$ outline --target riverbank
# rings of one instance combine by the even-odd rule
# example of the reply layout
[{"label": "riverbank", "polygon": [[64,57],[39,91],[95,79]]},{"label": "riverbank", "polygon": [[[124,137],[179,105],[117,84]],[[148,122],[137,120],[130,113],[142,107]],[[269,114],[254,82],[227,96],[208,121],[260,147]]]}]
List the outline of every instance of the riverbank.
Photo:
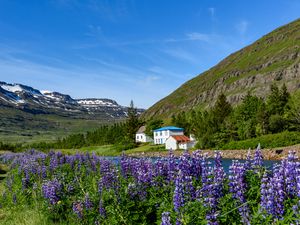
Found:
[{"label": "riverbank", "polygon": [[[292,151],[296,151],[297,156],[300,156],[300,144],[296,145],[284,147],[262,149],[262,154],[265,160],[280,160],[286,157],[287,157],[289,151],[294,150]],[[222,156],[223,158],[234,159],[246,159],[249,150],[242,149],[240,150],[219,150],[222,152]],[[168,155],[168,151],[159,151],[155,152],[142,152],[134,153],[134,152],[127,154],[128,156],[139,157],[164,157]],[[210,158],[214,156],[214,150],[203,150],[202,149],[203,153],[207,154]],[[177,156],[181,155],[183,151],[179,150],[177,150],[173,153]],[[252,155],[253,157],[255,150],[255,148],[254,150],[250,150],[251,157]],[[191,149],[190,153],[194,152]]]},{"label": "riverbank", "polygon": [[[120,156],[123,152],[116,151],[111,144],[104,146],[92,146],[79,149],[59,149],[54,151],[60,151],[65,154],[75,154],[78,152],[87,153],[87,152],[91,153],[93,152],[100,156]],[[133,149],[131,149],[124,152],[126,155],[136,157],[164,157],[169,154],[167,150],[162,150],[162,146],[143,145]],[[294,150],[300,158],[300,144],[296,145],[290,146],[285,147],[269,148],[262,149],[262,153],[265,160],[280,160],[287,157],[289,151]],[[220,150],[223,158],[232,159],[246,159],[248,153],[248,149],[242,149],[240,150]],[[214,150],[202,150],[204,154],[205,152],[211,159],[214,155]],[[180,156],[183,151],[181,150],[177,150],[173,152],[176,156]],[[251,156],[254,156],[255,149],[250,151]],[[8,151],[0,151],[0,155],[10,152]],[[194,152],[191,149],[190,153]]]}]

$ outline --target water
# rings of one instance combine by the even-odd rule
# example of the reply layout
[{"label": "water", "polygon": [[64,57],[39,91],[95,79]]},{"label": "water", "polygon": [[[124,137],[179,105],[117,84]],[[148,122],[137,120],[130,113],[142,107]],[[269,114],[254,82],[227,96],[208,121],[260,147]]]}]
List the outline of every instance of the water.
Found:
[{"label": "water", "polygon": [[[231,165],[233,160],[237,160],[236,159],[222,159],[222,165],[225,171],[225,172],[229,172],[229,168]],[[263,164],[266,168],[272,169],[273,165],[277,163],[280,163],[280,161],[274,160],[265,160],[264,159]],[[111,160],[116,164],[119,164],[121,159],[121,157],[105,157],[106,159]],[[161,158],[159,157],[148,157],[143,159],[150,159],[154,162],[159,159]],[[209,158],[208,161],[210,162],[210,166],[214,166],[214,160],[213,158]],[[238,161],[243,163],[247,160],[238,160]]]}]

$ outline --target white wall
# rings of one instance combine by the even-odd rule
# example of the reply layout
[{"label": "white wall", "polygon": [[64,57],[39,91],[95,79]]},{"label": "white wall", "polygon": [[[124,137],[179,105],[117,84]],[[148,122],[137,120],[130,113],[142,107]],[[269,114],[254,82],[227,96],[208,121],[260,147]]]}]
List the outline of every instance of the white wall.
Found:
[{"label": "white wall", "polygon": [[183,131],[176,131],[167,130],[163,131],[157,131],[153,132],[154,138],[154,144],[165,144],[166,140],[172,135],[182,135],[184,134]]},{"label": "white wall", "polygon": [[178,146],[177,147],[177,142],[174,138],[170,137],[166,140],[165,144],[165,148],[168,150],[172,150],[170,149],[175,150],[176,150]]},{"label": "white wall", "polygon": [[152,142],[153,140],[153,139],[149,137],[144,133],[137,133],[135,138],[136,142]]}]

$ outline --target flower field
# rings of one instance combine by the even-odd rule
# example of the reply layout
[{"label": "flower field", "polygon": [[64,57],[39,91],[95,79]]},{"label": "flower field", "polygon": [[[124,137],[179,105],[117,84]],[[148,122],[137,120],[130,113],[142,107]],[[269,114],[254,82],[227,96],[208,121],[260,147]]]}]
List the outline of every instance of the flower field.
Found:
[{"label": "flower field", "polygon": [[291,152],[287,158],[269,168],[263,167],[263,160],[259,147],[253,158],[249,156],[245,162],[232,161],[229,171],[225,171],[222,165],[221,152],[215,152],[215,158],[212,164],[201,151],[196,151],[191,154],[184,152],[180,157],[176,157],[170,153],[168,157],[158,159],[154,161],[146,158],[134,158],[122,156],[118,163],[108,159],[92,154],[63,155],[59,152],[51,152],[47,154],[32,150],[25,153],[7,154],[0,156],[1,163],[9,164],[11,168],[5,181],[5,190],[0,200],[1,208],[7,211],[20,207],[38,207],[46,215],[48,224],[158,224],[166,225],[175,224],[299,224],[300,218],[300,164],[297,160],[295,152]]}]

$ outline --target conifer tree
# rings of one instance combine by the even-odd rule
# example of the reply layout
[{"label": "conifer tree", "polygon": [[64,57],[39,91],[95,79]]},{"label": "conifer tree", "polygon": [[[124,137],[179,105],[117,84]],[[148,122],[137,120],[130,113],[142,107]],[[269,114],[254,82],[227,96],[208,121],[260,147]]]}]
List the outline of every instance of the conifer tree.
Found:
[{"label": "conifer tree", "polygon": [[126,130],[127,138],[132,141],[135,141],[135,135],[141,124],[141,123],[138,116],[137,111],[137,110],[134,105],[133,101],[131,99],[130,105],[128,109],[128,113],[126,123]]}]

